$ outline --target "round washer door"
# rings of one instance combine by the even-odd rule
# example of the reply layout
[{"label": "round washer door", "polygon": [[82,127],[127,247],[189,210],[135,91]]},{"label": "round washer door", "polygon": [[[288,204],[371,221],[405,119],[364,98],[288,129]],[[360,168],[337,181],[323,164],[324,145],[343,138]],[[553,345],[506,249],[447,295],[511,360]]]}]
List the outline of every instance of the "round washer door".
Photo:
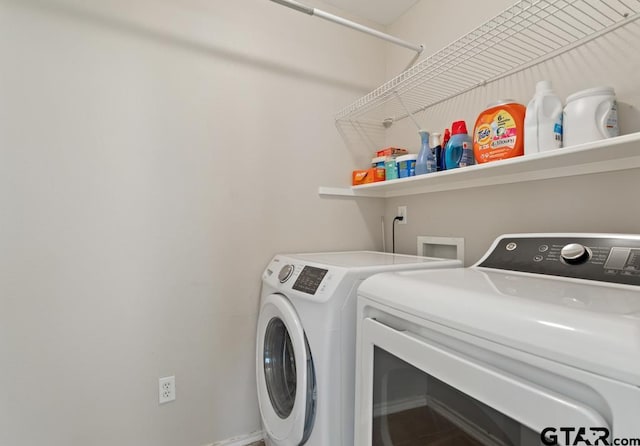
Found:
[{"label": "round washer door", "polygon": [[309,389],[316,386],[313,369],[308,369],[311,360],[307,345],[303,328],[293,306],[283,295],[272,294],[265,299],[260,311],[257,332],[257,356],[256,369],[259,406],[266,433],[280,446],[297,446],[307,439],[310,427],[308,413],[309,403],[315,403],[315,395]]}]

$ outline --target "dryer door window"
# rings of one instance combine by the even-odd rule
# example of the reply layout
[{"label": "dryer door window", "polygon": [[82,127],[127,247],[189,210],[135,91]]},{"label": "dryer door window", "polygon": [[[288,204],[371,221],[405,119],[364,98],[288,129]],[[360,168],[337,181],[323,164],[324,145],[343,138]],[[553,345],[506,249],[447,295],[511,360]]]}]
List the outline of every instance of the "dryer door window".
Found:
[{"label": "dryer door window", "polygon": [[279,417],[285,419],[290,415],[294,405],[296,393],[296,372],[295,355],[289,334],[282,320],[274,317],[269,323],[266,330],[264,344],[264,371],[267,390],[272,406]]},{"label": "dryer door window", "polygon": [[[553,443],[553,435],[568,426],[587,429],[591,432],[609,429],[608,423],[597,410],[566,395],[500,368],[498,363],[485,363],[430,338],[427,332],[415,332],[405,329],[396,329],[375,319],[365,317],[360,326],[359,355],[357,369],[356,442],[357,446],[397,446],[413,444],[436,444],[446,446],[533,446]],[[567,444],[581,444],[574,437]]]},{"label": "dryer door window", "polygon": [[372,439],[372,445],[436,444],[444,446],[537,446],[541,444],[540,434],[510,417],[424,372],[380,348],[374,346],[374,357]]}]

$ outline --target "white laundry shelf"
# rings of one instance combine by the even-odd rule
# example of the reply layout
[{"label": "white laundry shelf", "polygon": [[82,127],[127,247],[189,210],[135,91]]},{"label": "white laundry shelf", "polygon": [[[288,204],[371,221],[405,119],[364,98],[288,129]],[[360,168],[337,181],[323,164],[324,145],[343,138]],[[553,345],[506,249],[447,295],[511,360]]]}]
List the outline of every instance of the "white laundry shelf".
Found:
[{"label": "white laundry shelf", "polygon": [[344,187],[319,187],[320,196],[365,197],[384,198],[456,190],[469,188],[549,179],[630,169],[640,167],[640,132],[571,147],[498,161],[418,176],[356,186]]}]

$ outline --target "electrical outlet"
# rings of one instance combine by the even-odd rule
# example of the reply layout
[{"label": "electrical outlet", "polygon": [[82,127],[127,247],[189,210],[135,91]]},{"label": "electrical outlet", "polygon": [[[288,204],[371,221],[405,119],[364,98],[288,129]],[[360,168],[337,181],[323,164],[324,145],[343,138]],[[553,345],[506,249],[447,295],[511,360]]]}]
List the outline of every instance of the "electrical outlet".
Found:
[{"label": "electrical outlet", "polygon": [[168,376],[170,377],[159,378],[159,404],[161,404],[173,401],[176,399],[175,376]]},{"label": "electrical outlet", "polygon": [[408,221],[407,214],[407,206],[400,206],[397,208],[397,212],[396,216],[402,216],[404,220],[396,222],[399,224],[407,224],[407,219]]}]

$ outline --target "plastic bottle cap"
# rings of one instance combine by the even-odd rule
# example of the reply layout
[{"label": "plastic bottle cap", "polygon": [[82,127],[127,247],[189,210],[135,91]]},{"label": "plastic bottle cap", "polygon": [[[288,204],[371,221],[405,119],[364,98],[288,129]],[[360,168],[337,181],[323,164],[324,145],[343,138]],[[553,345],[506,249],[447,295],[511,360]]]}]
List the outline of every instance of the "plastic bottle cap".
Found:
[{"label": "plastic bottle cap", "polygon": [[372,160],[372,164],[377,164],[383,162],[385,162],[387,157],[386,156],[382,156],[380,157],[374,157]]},{"label": "plastic bottle cap", "polygon": [[547,80],[542,80],[536,83],[536,92],[537,94],[544,93],[548,93],[552,91],[552,89],[551,82]]},{"label": "plastic bottle cap", "polygon": [[452,135],[461,134],[466,134],[467,130],[465,121],[457,121],[452,123]]},{"label": "plastic bottle cap", "polygon": [[433,133],[432,135],[433,141],[433,145],[436,146],[440,145],[441,143],[441,134],[439,133]]}]

